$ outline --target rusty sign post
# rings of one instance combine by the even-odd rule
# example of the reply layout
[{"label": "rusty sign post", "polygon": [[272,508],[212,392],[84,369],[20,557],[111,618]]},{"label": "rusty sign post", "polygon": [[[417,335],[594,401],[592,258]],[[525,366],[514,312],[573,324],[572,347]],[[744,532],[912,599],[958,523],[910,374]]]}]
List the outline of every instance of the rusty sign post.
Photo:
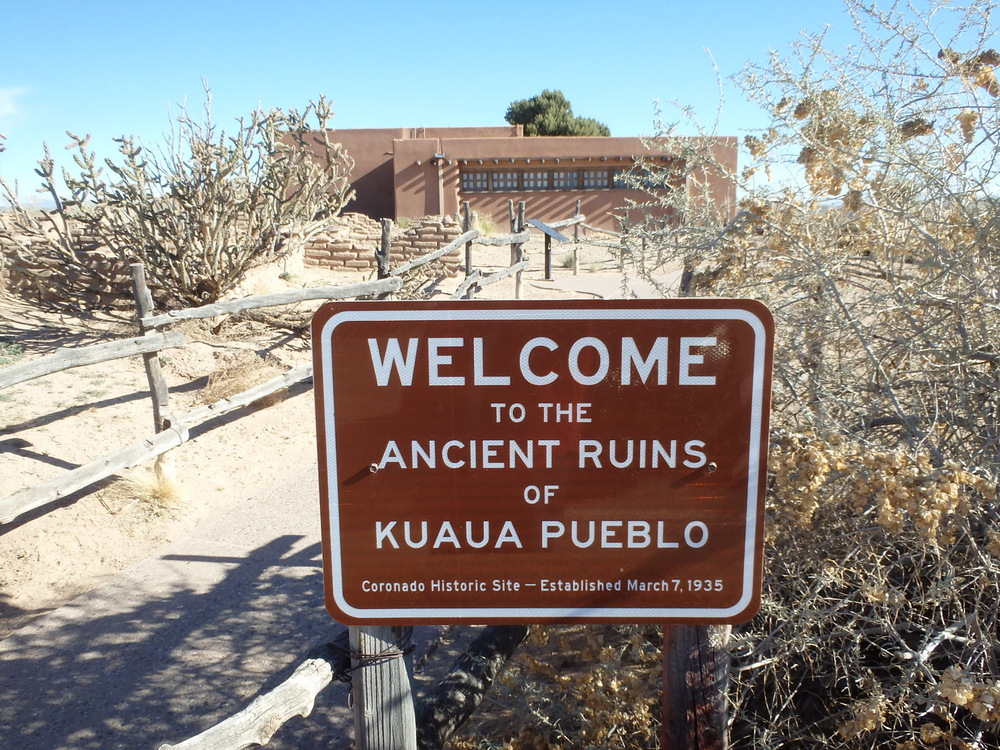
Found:
[{"label": "rusty sign post", "polygon": [[753,301],[680,299],[612,301],[332,303],[320,309],[313,321],[326,602],[333,617],[352,624],[600,622],[721,624],[747,621],[759,608],[763,510],[774,323],[766,307]]}]

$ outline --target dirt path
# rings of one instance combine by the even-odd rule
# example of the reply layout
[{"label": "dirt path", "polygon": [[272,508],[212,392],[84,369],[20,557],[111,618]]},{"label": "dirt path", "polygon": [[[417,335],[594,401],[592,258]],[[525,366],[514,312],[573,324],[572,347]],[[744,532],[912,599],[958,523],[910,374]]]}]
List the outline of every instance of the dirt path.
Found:
[{"label": "dirt path", "polygon": [[[137,467],[120,480],[105,482],[66,499],[49,512],[38,511],[0,529],[0,637],[82,593],[189,532],[211,511],[235,506],[261,489],[312,466],[316,459],[312,392],[303,386],[275,404],[244,409],[193,430],[193,440],[174,451],[178,483],[176,491],[158,492],[150,467]],[[0,498],[38,483],[154,433],[142,361],[135,357],[54,374],[0,391]],[[182,411],[229,394],[218,392],[220,371],[243,368],[263,381],[277,370],[309,362],[309,342],[300,337],[247,324],[227,324],[213,332],[210,325],[184,325],[188,347],[163,352],[162,360],[171,390],[172,409]],[[49,353],[61,346],[79,346],[137,334],[131,311],[82,319],[38,309],[21,301],[0,295],[0,356],[21,361]],[[541,241],[528,246],[533,269],[525,274],[521,295],[527,299],[619,297],[625,292],[614,262],[604,249],[596,248],[581,253],[580,274],[573,277],[566,253],[553,254],[554,281],[543,280]],[[242,294],[264,293],[290,287],[316,286],[359,281],[359,276],[305,269],[291,276],[273,271],[259,273],[242,288]],[[486,273],[509,264],[508,248],[477,248],[476,262]],[[506,280],[483,290],[480,298],[513,299],[514,281]],[[437,284],[439,295],[445,299],[461,280],[452,276]],[[244,381],[232,393],[250,387]]]}]

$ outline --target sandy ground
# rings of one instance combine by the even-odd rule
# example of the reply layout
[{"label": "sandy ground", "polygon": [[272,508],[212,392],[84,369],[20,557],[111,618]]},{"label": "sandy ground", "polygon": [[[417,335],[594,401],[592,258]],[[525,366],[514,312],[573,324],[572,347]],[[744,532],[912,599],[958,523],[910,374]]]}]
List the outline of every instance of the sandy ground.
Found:
[{"label": "sandy ground", "polygon": [[[192,431],[192,440],[172,452],[179,490],[156,495],[151,466],[142,466],[0,527],[0,637],[95,586],[116,573],[193,530],[209,510],[234,506],[260,489],[309,468],[316,460],[314,407],[310,388],[302,385],[277,403],[244,409],[208,422]],[[153,434],[152,411],[141,357],[133,357],[56,373],[0,391],[0,499]],[[229,322],[213,333],[210,325],[185,325],[188,347],[163,352],[161,360],[171,389],[171,410],[179,413],[218,397],[204,391],[215,373],[252,351],[272,366],[284,369],[310,361],[309,341],[285,331]],[[137,334],[134,319],[128,311],[83,319],[42,311],[24,302],[0,295],[0,355],[23,349],[17,361],[43,356],[62,346],[82,346]],[[542,299],[649,296],[648,286],[624,287],[614,261],[603,248],[582,250],[579,275],[573,275],[566,252],[553,253],[554,282],[543,280],[541,241],[528,246],[532,268],[522,280],[522,299]],[[287,268],[261,271],[244,286],[243,294],[267,293],[285,288],[357,282],[366,276],[297,268],[289,274]],[[475,263],[487,273],[509,264],[509,248],[478,248]],[[515,282],[511,278],[480,291],[479,299],[513,299]],[[459,283],[460,276],[441,279],[436,288],[444,300]]]}]

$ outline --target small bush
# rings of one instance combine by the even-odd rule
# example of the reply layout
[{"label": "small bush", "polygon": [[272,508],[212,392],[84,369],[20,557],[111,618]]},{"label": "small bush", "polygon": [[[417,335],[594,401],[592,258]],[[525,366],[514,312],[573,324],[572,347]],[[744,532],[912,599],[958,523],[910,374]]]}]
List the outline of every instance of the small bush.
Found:
[{"label": "small bush", "polygon": [[0,340],[0,366],[4,366],[15,363],[23,356],[24,352],[23,346],[16,342],[4,340]]},{"label": "small bush", "polygon": [[496,226],[491,217],[475,212],[473,218],[473,228],[480,232],[481,234],[489,236],[496,232]]}]

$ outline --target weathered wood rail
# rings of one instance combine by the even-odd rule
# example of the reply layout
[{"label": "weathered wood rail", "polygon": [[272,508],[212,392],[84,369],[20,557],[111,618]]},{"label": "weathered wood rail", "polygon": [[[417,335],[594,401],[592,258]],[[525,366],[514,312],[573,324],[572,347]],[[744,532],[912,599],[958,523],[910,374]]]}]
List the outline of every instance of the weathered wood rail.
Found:
[{"label": "weathered wood rail", "polygon": [[169,427],[148,438],[116,450],[53,479],[16,492],[0,501],[0,524],[8,523],[30,511],[51,503],[126,469],[162,455],[187,441],[190,429],[210,419],[246,406],[271,394],[312,377],[311,364],[295,369],[235,396],[206,405],[174,417]]},{"label": "weathered wood rail", "polygon": [[101,363],[125,357],[159,351],[165,349],[187,346],[185,338],[180,332],[173,331],[147,336],[143,336],[73,349],[60,349],[46,357],[36,360],[10,365],[0,370],[0,389],[5,388],[68,369]]},{"label": "weathered wood rail", "polygon": [[347,299],[397,291],[403,286],[401,280],[394,278],[390,280],[379,280],[346,285],[294,290],[250,297],[198,307],[168,312],[142,319],[143,324],[153,329],[181,320],[202,319],[268,307],[281,306],[322,299],[327,300]]},{"label": "weathered wood rail", "polygon": [[[336,679],[348,673],[352,667],[352,653],[347,629],[342,629],[332,641],[313,649],[287,679],[270,691],[257,697],[244,709],[197,735],[176,744],[161,744],[157,750],[241,750],[257,745],[266,745],[281,726],[295,716],[306,716],[311,712],[318,694]],[[419,750],[438,750],[455,732],[476,710],[505,663],[527,636],[528,627],[523,625],[491,625],[484,628],[455,661],[449,671],[415,708],[417,746]]]}]

